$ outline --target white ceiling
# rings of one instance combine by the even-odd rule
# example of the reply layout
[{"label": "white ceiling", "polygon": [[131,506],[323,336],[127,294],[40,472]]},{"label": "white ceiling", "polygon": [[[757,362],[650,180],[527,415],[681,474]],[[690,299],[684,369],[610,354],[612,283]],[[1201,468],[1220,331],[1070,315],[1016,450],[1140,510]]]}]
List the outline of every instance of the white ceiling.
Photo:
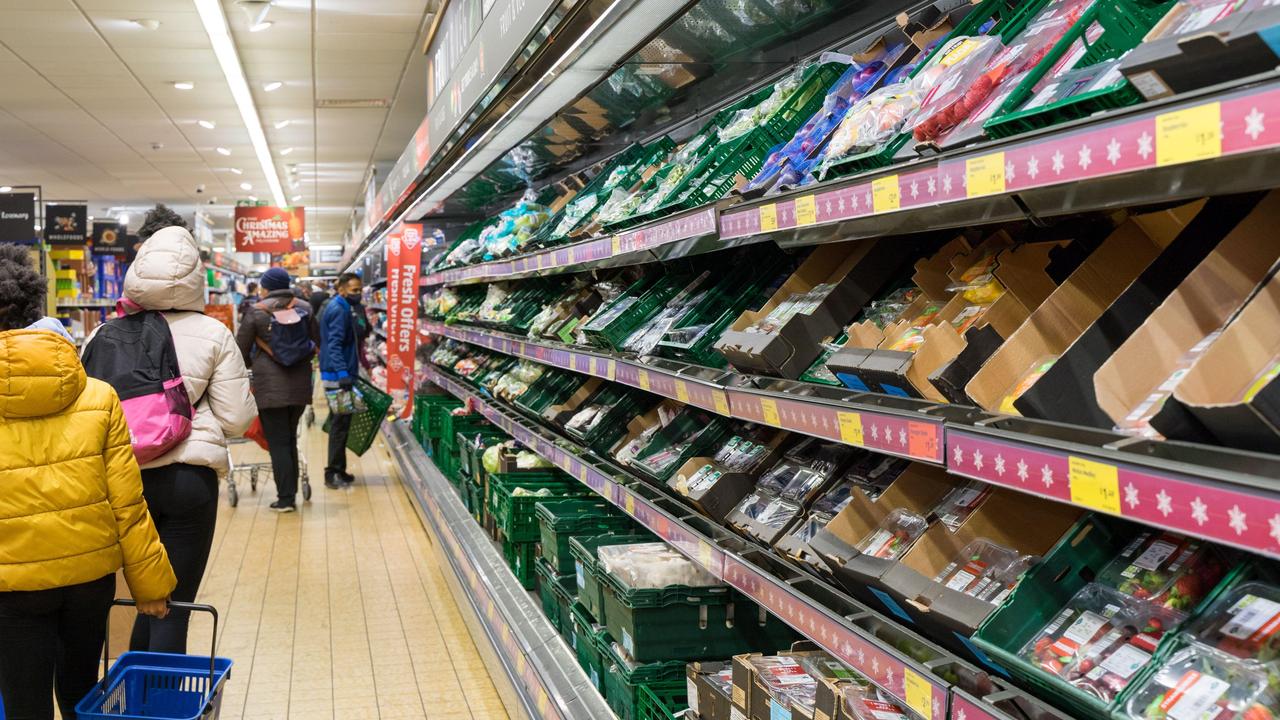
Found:
[{"label": "white ceiling", "polygon": [[[0,185],[40,185],[47,200],[88,201],[90,215],[101,216],[125,207],[135,229],[146,207],[161,201],[188,215],[198,206],[210,211],[216,229],[227,229],[235,201],[254,195],[270,202],[271,193],[192,0],[0,0]],[[339,244],[354,206],[362,202],[362,182],[371,163],[384,172],[406,146],[426,112],[426,72],[420,37],[429,0],[275,0],[266,18],[274,24],[265,31],[250,33],[250,15],[234,0],[222,1],[287,198],[301,194],[312,244]],[[391,109],[314,109],[316,99],[391,99]],[[147,31],[133,20],[159,20],[160,28]],[[193,91],[173,88],[175,81],[195,82]],[[264,92],[264,83],[284,82],[279,90]],[[200,119],[217,123],[212,131],[199,126]],[[231,149],[230,157],[217,154],[216,147]]]}]

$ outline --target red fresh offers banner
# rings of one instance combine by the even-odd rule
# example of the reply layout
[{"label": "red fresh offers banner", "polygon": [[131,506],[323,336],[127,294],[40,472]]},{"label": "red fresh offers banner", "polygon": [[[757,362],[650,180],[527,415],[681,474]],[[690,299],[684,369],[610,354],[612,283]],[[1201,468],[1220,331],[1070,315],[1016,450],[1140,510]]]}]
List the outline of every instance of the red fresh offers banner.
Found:
[{"label": "red fresh offers banner", "polygon": [[304,242],[305,220],[303,207],[283,208],[267,206],[235,207],[235,247],[238,252],[250,252],[280,254],[292,252],[295,248],[295,241],[300,247]]},{"label": "red fresh offers banner", "polygon": [[405,405],[405,417],[411,412],[415,354],[417,342],[418,291],[423,228],[421,224],[403,224],[393,230],[387,237],[387,311],[388,391],[394,395],[402,393],[408,396]]}]

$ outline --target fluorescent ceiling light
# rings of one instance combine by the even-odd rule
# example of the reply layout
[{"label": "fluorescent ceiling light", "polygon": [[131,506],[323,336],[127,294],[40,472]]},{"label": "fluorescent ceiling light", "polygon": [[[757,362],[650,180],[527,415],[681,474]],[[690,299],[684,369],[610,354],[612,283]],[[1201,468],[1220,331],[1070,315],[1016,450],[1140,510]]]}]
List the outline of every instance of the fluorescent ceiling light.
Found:
[{"label": "fluorescent ceiling light", "polygon": [[243,182],[240,184],[240,188],[247,191],[253,188],[252,184],[247,182]]},{"label": "fluorescent ceiling light", "polygon": [[274,123],[274,129],[282,129],[290,125],[292,121],[287,119],[283,120]]},{"label": "fluorescent ceiling light", "polygon": [[232,173],[237,175],[241,175],[243,174],[243,170],[239,168],[228,168],[228,170]]},{"label": "fluorescent ceiling light", "polygon": [[271,92],[276,90],[282,87],[283,83],[279,81],[274,81],[263,84],[263,90],[267,92]]},{"label": "fluorescent ceiling light", "polygon": [[258,201],[258,197],[254,195],[250,195],[247,199],[252,202],[256,202]]},{"label": "fluorescent ceiling light", "polygon": [[212,130],[217,126],[213,121],[205,120],[199,120],[197,124],[203,128]]},{"label": "fluorescent ceiling light", "polygon": [[222,155],[227,156],[231,155],[231,150],[227,148],[223,147],[217,147],[216,150],[217,153]]},{"label": "fluorescent ceiling light", "polygon": [[263,21],[261,22],[255,23],[250,26],[249,31],[254,33],[263,31],[273,26],[273,22],[269,21]]},{"label": "fluorescent ceiling light", "polygon": [[284,206],[284,193],[274,164],[257,109],[255,105],[233,42],[220,0],[194,0],[196,8],[236,103],[276,205]]},{"label": "fluorescent ceiling light", "polygon": [[195,86],[193,82],[187,81],[178,81],[173,83],[173,88],[180,90],[192,90]]},{"label": "fluorescent ceiling light", "polygon": [[280,155],[285,156],[289,155],[293,151],[293,147],[287,147],[280,150]]},{"label": "fluorescent ceiling light", "polygon": [[146,18],[136,19],[130,20],[140,28],[153,31],[158,29],[161,25],[160,20]]},{"label": "fluorescent ceiling light", "polygon": [[118,224],[127,226],[129,222],[129,215],[126,213],[121,213],[118,217]]},{"label": "fluorescent ceiling light", "polygon": [[0,186],[0,193],[7,193],[11,191],[13,187],[6,185],[4,186]]},{"label": "fluorescent ceiling light", "polygon": [[301,200],[302,200],[303,196],[300,194],[298,194],[293,196],[290,200],[292,201],[290,202],[297,202]]}]

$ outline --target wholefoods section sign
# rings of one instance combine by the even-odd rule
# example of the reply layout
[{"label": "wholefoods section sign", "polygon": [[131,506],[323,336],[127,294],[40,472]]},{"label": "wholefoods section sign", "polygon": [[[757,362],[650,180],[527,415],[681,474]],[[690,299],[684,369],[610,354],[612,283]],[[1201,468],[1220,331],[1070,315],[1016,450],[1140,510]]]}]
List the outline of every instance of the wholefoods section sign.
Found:
[{"label": "wholefoods section sign", "polygon": [[87,242],[88,233],[87,216],[87,205],[50,204],[46,206],[45,231],[45,241],[51,245],[84,246]]},{"label": "wholefoods section sign", "polygon": [[[420,274],[423,229],[421,224],[403,224],[387,236],[387,327],[388,389],[393,395],[411,397],[409,390],[413,387],[415,354],[417,343],[418,287]],[[406,401],[406,413],[410,409]]]},{"label": "wholefoods section sign", "polygon": [[251,207],[236,207],[234,219],[234,239],[236,251],[277,254],[289,253],[304,244],[305,224],[304,207],[282,208],[267,206]]}]

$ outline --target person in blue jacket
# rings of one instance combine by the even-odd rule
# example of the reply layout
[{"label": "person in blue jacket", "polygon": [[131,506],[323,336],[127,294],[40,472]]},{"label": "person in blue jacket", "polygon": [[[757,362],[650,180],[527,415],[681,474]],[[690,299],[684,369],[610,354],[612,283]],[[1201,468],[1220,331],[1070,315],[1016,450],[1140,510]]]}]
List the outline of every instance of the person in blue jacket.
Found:
[{"label": "person in blue jacket", "polygon": [[[326,389],[339,388],[345,390],[351,389],[359,372],[358,346],[361,339],[362,285],[360,277],[352,273],[345,273],[339,276],[337,294],[324,305],[319,321],[321,379]],[[332,415],[329,434],[327,465],[325,469],[325,487],[335,489],[354,483],[354,478],[346,469],[346,446],[352,415]]]}]

